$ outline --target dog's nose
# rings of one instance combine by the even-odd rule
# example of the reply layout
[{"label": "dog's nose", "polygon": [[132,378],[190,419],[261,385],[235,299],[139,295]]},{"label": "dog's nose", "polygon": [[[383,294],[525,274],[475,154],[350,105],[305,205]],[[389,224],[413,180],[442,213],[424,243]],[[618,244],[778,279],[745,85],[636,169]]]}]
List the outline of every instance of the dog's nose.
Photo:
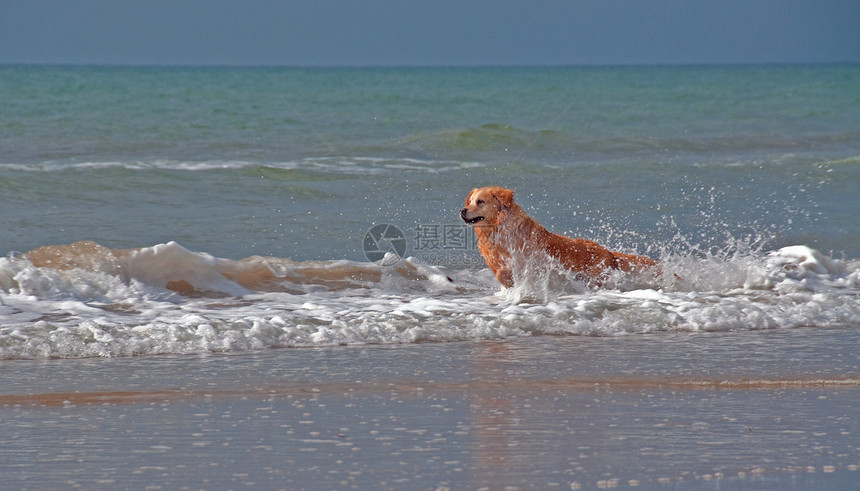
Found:
[{"label": "dog's nose", "polygon": [[466,218],[465,217],[468,211],[468,209],[464,207],[460,210],[460,214],[462,218]]}]

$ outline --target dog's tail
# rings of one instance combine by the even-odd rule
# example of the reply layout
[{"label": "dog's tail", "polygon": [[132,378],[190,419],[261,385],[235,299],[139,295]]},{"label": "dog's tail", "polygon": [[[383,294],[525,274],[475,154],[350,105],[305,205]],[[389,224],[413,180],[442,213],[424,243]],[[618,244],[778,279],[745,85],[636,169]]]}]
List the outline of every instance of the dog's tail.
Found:
[{"label": "dog's tail", "polygon": [[[630,254],[620,253],[612,251],[615,261],[616,267],[621,270],[627,272],[647,272],[654,275],[657,278],[663,278],[664,274],[661,265],[654,260],[646,256],[641,256]],[[677,274],[673,273],[675,287],[679,287],[686,284],[685,280]]]},{"label": "dog's tail", "polygon": [[612,252],[618,269],[627,272],[638,271],[642,271],[654,268],[657,266],[657,262],[646,256],[641,256],[616,252]]}]

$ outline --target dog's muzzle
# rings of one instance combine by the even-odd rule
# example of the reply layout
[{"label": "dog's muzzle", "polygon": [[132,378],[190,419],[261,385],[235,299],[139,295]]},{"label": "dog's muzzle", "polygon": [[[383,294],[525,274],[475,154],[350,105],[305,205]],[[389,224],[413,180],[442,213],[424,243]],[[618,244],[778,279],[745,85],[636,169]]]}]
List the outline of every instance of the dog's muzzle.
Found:
[{"label": "dog's muzzle", "polygon": [[484,218],[483,216],[480,216],[472,218],[471,219],[467,217],[468,209],[464,208],[460,210],[460,212],[461,218],[468,224],[474,224],[485,219]]}]

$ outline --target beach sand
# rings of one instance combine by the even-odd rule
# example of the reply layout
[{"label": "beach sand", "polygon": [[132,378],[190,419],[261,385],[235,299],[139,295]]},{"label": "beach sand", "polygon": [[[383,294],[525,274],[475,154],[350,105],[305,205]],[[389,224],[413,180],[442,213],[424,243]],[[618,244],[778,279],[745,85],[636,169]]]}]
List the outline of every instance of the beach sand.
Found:
[{"label": "beach sand", "polygon": [[160,489],[655,489],[857,489],[860,475],[860,365],[855,353],[860,337],[855,329],[811,329],[606,337],[539,337],[500,341],[271,350],[248,353],[101,359],[3,361],[0,427],[5,442],[0,450],[0,487],[7,489],[109,488]]}]

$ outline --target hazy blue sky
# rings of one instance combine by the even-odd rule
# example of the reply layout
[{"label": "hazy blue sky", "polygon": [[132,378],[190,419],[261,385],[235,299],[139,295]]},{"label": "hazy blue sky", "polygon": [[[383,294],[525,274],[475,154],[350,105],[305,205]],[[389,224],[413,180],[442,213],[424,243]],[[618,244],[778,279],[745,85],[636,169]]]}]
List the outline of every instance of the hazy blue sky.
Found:
[{"label": "hazy blue sky", "polygon": [[843,0],[341,0],[0,0],[0,63],[317,65],[623,64],[688,63],[860,62],[860,0]]}]

